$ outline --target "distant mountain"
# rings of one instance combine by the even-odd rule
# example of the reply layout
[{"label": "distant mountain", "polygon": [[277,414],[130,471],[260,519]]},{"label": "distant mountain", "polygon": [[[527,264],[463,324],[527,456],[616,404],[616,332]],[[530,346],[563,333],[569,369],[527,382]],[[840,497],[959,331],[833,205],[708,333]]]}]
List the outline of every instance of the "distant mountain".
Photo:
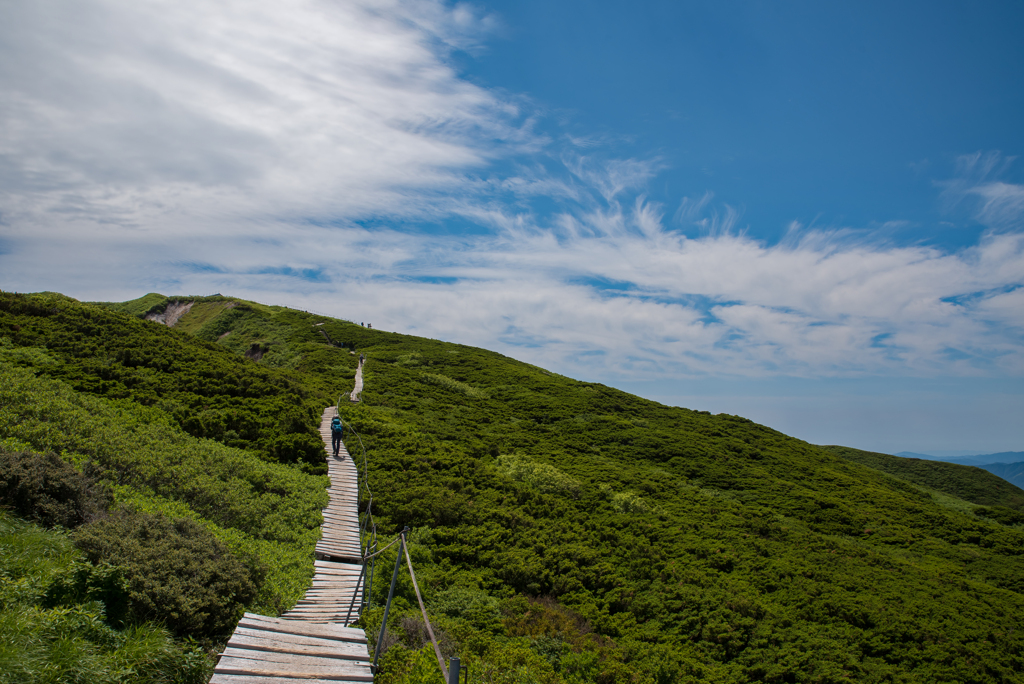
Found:
[{"label": "distant mountain", "polygon": [[922,459],[937,462],[977,467],[987,471],[1018,487],[1024,488],[1024,452],[1002,452],[990,454],[945,458],[911,452],[900,452],[894,456],[905,458]]},{"label": "distant mountain", "polygon": [[985,455],[976,456],[977,459],[986,459],[985,463],[996,464],[1011,464],[1024,462],[1024,450],[1017,452],[1003,452]]},{"label": "distant mountain", "polygon": [[912,452],[902,451],[893,455],[905,458],[916,458],[942,462],[983,467],[987,464],[994,464],[999,463],[1008,464],[1024,462],[1024,452],[1003,452],[988,454],[970,455],[955,457],[944,457]]}]

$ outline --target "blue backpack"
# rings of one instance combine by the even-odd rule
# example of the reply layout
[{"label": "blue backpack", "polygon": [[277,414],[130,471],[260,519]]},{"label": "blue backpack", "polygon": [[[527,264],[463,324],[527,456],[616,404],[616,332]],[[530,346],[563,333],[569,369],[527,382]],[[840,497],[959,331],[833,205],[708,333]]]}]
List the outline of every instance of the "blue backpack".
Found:
[{"label": "blue backpack", "polygon": [[339,434],[343,432],[343,427],[341,422],[339,418],[334,418],[331,425],[331,429],[333,434]]}]

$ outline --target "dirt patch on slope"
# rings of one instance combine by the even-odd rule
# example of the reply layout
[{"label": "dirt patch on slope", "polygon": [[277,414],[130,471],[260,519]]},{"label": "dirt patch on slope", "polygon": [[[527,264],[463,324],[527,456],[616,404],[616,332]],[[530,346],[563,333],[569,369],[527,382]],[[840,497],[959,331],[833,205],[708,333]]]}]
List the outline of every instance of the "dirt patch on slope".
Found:
[{"label": "dirt patch on slope", "polygon": [[192,308],[194,301],[184,302],[174,301],[169,303],[162,313],[150,313],[145,316],[146,320],[157,322],[172,328],[178,321],[183,316]]},{"label": "dirt patch on slope", "polygon": [[244,357],[253,361],[259,361],[263,356],[266,350],[257,343],[253,343],[249,350],[245,352]]}]

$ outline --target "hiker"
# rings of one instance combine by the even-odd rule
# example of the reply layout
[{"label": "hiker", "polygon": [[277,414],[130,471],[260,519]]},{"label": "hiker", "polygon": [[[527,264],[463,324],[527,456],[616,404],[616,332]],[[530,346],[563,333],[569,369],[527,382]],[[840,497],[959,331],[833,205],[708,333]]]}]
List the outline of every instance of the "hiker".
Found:
[{"label": "hiker", "polygon": [[331,427],[333,453],[334,457],[338,457],[342,441],[343,431],[343,426],[340,417],[336,415],[332,420]]}]

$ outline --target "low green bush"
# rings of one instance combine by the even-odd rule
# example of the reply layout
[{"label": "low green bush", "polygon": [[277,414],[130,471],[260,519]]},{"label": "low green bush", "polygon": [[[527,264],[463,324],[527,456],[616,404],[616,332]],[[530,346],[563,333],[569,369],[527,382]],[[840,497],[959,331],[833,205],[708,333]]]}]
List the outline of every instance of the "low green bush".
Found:
[{"label": "low green bush", "polygon": [[499,470],[506,476],[515,481],[527,484],[541,492],[546,493],[561,494],[573,497],[579,496],[580,486],[578,481],[551,465],[535,462],[519,455],[503,455],[498,458],[497,463]]},{"label": "low green bush", "polygon": [[112,500],[109,490],[96,482],[94,478],[83,475],[75,467],[52,452],[43,454],[24,451],[11,451],[0,447],[0,505],[8,507],[20,516],[48,527],[58,526],[73,528],[97,517],[108,508]]},{"label": "low green bush", "polygon": [[[201,684],[207,681],[213,665],[203,650],[193,643],[176,643],[164,628],[151,623],[136,624],[120,630],[110,622],[110,606],[102,601],[118,591],[103,584],[118,583],[118,573],[108,567],[92,567],[83,560],[81,552],[75,549],[66,532],[49,531],[0,510],[0,684],[62,684],[66,683],[115,684]],[[67,591],[77,585],[85,591]]]},{"label": "low green bush", "polygon": [[128,592],[128,615],[135,621],[151,621],[161,623],[177,635],[206,639],[214,639],[231,633],[244,611],[244,606],[256,599],[259,572],[248,568],[206,529],[192,520],[171,518],[161,515],[122,510],[109,517],[77,528],[73,537],[76,545],[92,563],[108,563],[118,568],[124,576]]},{"label": "low green bush", "polygon": [[1006,525],[1019,525],[1024,524],[1024,512],[1016,510],[1003,506],[993,506],[989,507],[981,507],[977,508],[973,511],[976,516],[988,518]]}]

